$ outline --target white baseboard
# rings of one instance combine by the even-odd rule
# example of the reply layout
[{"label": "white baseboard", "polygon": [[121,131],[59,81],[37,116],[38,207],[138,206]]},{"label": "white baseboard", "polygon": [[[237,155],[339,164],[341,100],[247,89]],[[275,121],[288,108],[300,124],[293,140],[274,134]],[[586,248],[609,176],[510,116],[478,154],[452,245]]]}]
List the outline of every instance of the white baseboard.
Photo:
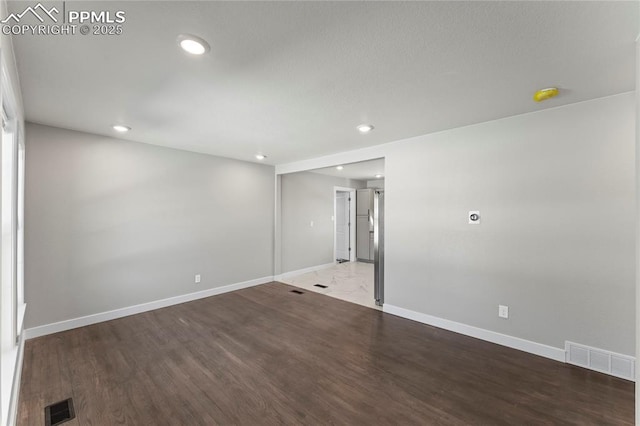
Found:
[{"label": "white baseboard", "polygon": [[335,265],[335,262],[324,264],[285,273],[275,276],[270,276],[214,288],[146,303],[71,319],[35,327],[25,329],[23,334],[25,339],[29,339],[107,321],[191,301],[258,285],[270,282],[276,280],[282,280],[289,277],[329,268]]},{"label": "white baseboard", "polygon": [[19,337],[17,358],[16,361],[9,405],[8,418],[8,425],[15,425],[17,422],[18,406],[23,362],[24,356],[25,332],[23,330]]},{"label": "white baseboard", "polygon": [[286,272],[279,275],[274,276],[274,281],[281,281],[291,277],[311,272],[313,272],[329,268],[335,266],[336,262],[324,264],[310,267],[293,271]]},{"label": "white baseboard", "polygon": [[483,329],[425,314],[391,305],[385,303],[383,306],[383,312],[391,314],[461,334],[523,351],[565,363],[565,350],[515,337]]},{"label": "white baseboard", "polygon": [[29,339],[98,323],[170,306],[225,293],[259,285],[273,281],[274,276],[270,276],[256,279],[209,289],[201,291],[173,297],[114,310],[71,319],[26,329],[24,332],[26,339]]}]

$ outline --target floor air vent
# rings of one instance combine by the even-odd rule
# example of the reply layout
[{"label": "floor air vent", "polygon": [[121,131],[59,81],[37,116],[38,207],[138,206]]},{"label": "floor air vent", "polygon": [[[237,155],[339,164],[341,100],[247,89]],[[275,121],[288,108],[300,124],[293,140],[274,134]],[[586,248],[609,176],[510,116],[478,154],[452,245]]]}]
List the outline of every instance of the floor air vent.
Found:
[{"label": "floor air vent", "polygon": [[75,414],[72,400],[70,397],[69,399],[50,405],[45,408],[45,426],[54,426],[59,425],[75,418]]},{"label": "floor air vent", "polygon": [[329,287],[326,285],[318,284],[314,284],[315,287],[323,288],[324,289]]},{"label": "floor air vent", "polygon": [[567,363],[590,369],[632,381],[635,381],[635,358],[600,349],[567,341],[565,342],[566,360]]},{"label": "floor air vent", "polygon": [[304,294],[304,292],[299,290],[291,290],[292,293],[299,294]]}]

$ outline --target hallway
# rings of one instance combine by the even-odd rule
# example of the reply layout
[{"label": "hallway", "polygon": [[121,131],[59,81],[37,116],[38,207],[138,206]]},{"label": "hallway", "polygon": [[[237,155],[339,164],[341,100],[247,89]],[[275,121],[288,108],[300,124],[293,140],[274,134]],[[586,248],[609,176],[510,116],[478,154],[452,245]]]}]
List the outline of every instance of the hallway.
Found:
[{"label": "hallway", "polygon": [[[380,310],[381,308],[375,305],[374,294],[374,266],[372,263],[356,262],[345,262],[347,263],[337,264],[332,267],[291,277],[281,278],[281,282],[339,299],[371,308]],[[328,286],[325,288],[314,286],[317,284]]]}]

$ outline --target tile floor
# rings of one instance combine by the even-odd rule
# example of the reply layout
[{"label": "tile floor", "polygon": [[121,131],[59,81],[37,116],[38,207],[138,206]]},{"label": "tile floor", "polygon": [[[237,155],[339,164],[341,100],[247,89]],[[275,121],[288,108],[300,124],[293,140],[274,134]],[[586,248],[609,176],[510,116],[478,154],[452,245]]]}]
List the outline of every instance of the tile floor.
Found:
[{"label": "tile floor", "polygon": [[[345,262],[347,263],[337,264],[329,268],[294,276],[287,276],[280,280],[281,282],[343,300],[376,309],[382,309],[375,305],[374,296],[374,265],[370,263],[358,262]],[[327,288],[314,287],[315,284],[327,285]]]}]

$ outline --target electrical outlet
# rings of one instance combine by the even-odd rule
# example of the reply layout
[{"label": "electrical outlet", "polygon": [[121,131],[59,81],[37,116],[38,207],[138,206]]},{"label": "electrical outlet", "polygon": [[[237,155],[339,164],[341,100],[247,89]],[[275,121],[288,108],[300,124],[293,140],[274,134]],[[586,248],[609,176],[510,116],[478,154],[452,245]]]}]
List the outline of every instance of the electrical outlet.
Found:
[{"label": "electrical outlet", "polygon": [[499,305],[498,313],[499,317],[507,319],[509,315],[508,309],[509,310],[508,306],[504,305]]},{"label": "electrical outlet", "polygon": [[196,274],[195,277],[195,283],[200,283],[201,281],[201,276],[200,274]]}]

